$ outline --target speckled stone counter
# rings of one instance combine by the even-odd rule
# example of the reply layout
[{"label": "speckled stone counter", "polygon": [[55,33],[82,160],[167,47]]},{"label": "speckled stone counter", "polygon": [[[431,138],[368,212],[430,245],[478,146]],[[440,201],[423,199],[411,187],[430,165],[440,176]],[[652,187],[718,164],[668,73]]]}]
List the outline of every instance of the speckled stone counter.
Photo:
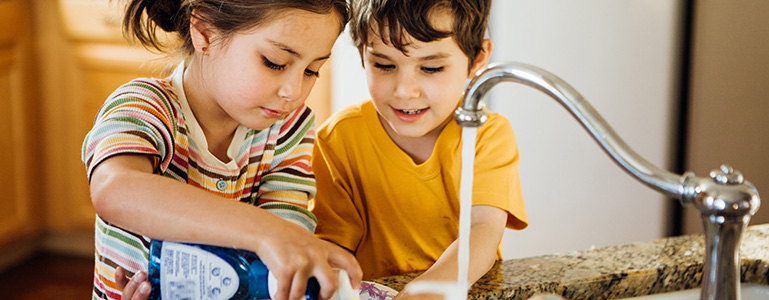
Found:
[{"label": "speckled stone counter", "polygon": [[[571,300],[584,299],[618,299],[700,287],[704,262],[704,238],[701,234],[684,236],[603,248],[505,261],[497,263],[490,271],[473,286],[469,293],[469,299],[526,299],[541,293],[553,293]],[[744,233],[740,250],[742,282],[746,282],[769,285],[769,224],[752,226]],[[373,280],[399,291],[419,274],[410,274]]]}]

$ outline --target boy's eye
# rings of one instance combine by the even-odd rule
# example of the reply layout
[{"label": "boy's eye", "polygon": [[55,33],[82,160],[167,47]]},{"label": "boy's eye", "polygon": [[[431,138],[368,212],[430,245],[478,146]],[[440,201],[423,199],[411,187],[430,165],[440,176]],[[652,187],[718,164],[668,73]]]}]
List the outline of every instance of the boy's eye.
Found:
[{"label": "boy's eye", "polygon": [[304,74],[305,72],[305,76],[312,77],[319,77],[319,71],[314,71],[309,69],[305,69]]},{"label": "boy's eye", "polygon": [[273,62],[263,56],[262,59],[265,66],[271,69],[276,70],[282,70],[286,67],[285,63],[284,65],[280,65]]},{"label": "boy's eye", "polygon": [[421,70],[429,74],[435,73],[443,71],[444,67],[440,66],[442,67],[424,67],[420,68],[423,69]]},{"label": "boy's eye", "polygon": [[384,71],[389,71],[394,69],[396,67],[393,65],[389,65],[377,63],[374,63],[374,67]]}]

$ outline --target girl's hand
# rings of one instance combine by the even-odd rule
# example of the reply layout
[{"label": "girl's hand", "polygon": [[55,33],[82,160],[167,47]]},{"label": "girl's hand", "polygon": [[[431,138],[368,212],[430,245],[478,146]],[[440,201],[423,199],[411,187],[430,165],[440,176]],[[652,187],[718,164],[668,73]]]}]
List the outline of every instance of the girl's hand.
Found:
[{"label": "girl's hand", "polygon": [[127,278],[125,271],[122,267],[118,267],[115,271],[115,280],[120,290],[122,290],[122,300],[147,300],[150,293],[151,286],[147,279],[147,273],[144,271],[140,271],[134,274],[132,278]]},{"label": "girl's hand", "polygon": [[340,268],[346,270],[350,278],[351,284],[354,289],[359,289],[362,276],[362,270],[352,254],[346,250],[332,243],[317,238],[302,227],[291,224],[287,224],[280,232],[264,238],[257,253],[276,278],[278,283],[278,289],[273,300],[300,299],[304,297],[307,282],[310,277],[316,277],[321,287],[319,299],[330,299],[338,287],[338,280],[332,268]]}]

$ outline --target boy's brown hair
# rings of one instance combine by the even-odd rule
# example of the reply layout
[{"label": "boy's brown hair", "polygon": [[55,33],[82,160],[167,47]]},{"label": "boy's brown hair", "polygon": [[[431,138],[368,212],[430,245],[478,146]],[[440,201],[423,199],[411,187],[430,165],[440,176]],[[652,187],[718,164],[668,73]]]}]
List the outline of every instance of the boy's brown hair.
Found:
[{"label": "boy's brown hair", "polygon": [[[391,44],[406,55],[405,47],[409,45],[404,32],[422,42],[430,42],[449,37],[453,37],[458,46],[468,58],[470,68],[476,56],[483,50],[482,45],[487,27],[491,4],[491,0],[353,0],[351,7],[350,33],[354,44],[362,55],[365,47],[371,44],[372,38],[381,38],[385,44]],[[443,8],[450,13],[452,18],[452,31],[442,31],[435,28],[431,21],[431,17]],[[370,37],[371,32],[376,36]]]}]

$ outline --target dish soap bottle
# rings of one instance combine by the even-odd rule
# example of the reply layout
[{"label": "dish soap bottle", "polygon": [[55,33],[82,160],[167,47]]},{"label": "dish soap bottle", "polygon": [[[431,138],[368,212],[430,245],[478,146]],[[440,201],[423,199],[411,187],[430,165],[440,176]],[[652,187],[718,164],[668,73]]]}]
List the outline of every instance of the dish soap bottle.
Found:
[{"label": "dish soap bottle", "polygon": [[[160,240],[151,240],[148,273],[148,278],[152,288],[149,300],[161,299],[168,300],[244,300],[271,299],[272,294],[277,286],[277,282],[265,265],[254,252],[208,245],[180,243]],[[320,287],[318,282],[313,276],[308,282],[305,296],[305,300],[317,300]]]}]

